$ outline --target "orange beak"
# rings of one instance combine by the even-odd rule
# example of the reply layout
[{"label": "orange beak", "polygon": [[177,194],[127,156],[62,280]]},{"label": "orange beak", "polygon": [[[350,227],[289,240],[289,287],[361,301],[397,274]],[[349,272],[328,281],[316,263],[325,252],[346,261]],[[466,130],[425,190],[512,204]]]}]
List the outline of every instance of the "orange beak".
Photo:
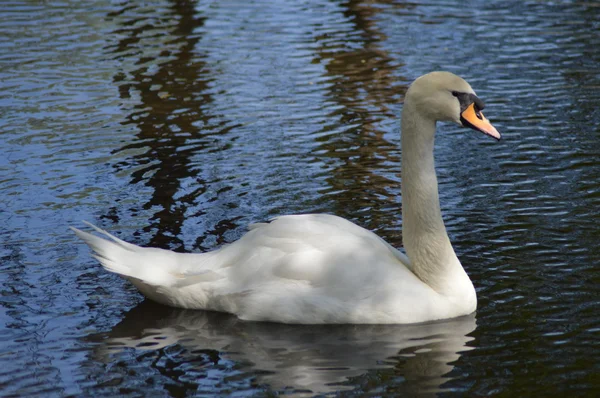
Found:
[{"label": "orange beak", "polygon": [[501,136],[494,126],[486,119],[481,111],[476,111],[474,102],[461,113],[461,121],[463,126],[472,128],[473,129],[484,133],[496,139],[496,140],[500,140]]}]

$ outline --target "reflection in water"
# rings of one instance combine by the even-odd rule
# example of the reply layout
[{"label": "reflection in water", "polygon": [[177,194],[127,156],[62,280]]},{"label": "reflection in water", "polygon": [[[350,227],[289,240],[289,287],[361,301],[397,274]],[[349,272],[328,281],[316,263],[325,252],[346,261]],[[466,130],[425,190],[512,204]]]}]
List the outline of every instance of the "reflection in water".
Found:
[{"label": "reflection in water", "polygon": [[[286,213],[322,211],[344,215],[399,246],[399,105],[407,81],[432,69],[448,69],[466,77],[486,100],[491,116],[507,139],[494,145],[470,133],[442,124],[435,144],[444,217],[458,255],[478,290],[477,328],[473,332],[478,347],[461,355],[443,386],[456,395],[549,396],[593,396],[600,388],[598,372],[599,343],[600,230],[598,226],[600,135],[600,8],[597,1],[471,1],[469,7],[457,7],[455,2],[370,0],[265,2],[241,0],[217,1],[174,0],[65,2],[4,1],[0,16],[0,115],[0,396],[159,396],[251,394],[269,388],[255,379],[300,386],[303,379],[289,383],[252,362],[253,358],[208,349],[192,334],[178,329],[173,317],[194,319],[196,315],[152,309],[174,323],[166,327],[191,339],[148,350],[124,347],[112,353],[108,362],[94,360],[98,345],[107,350],[106,342],[85,339],[90,334],[109,339],[106,333],[141,297],[120,278],[104,273],[65,226],[87,219],[109,218],[128,241],[187,251],[210,249],[239,237],[246,224]],[[438,376],[451,368],[431,366],[439,351],[422,352],[416,344],[391,355],[372,347],[379,365],[352,362],[352,368],[316,372],[311,360],[305,359],[315,379],[330,371],[337,381],[374,395],[413,396],[431,379],[433,390],[443,381]],[[262,327],[211,318],[209,329],[245,343],[239,352],[247,353],[251,344],[235,331],[270,336]],[[126,322],[118,335],[139,344],[142,330]],[[283,327],[297,351],[309,350],[308,342]],[[420,361],[435,372],[432,379],[415,377]],[[159,320],[142,311],[141,329]],[[322,391],[336,390],[330,383]]]},{"label": "reflection in water", "polygon": [[[274,390],[291,389],[316,393],[330,392],[345,388],[343,384],[348,378],[360,376],[371,370],[381,369],[385,375],[391,367],[394,378],[402,377],[412,391],[422,393],[439,391],[448,379],[446,375],[453,369],[453,364],[463,352],[472,349],[466,344],[474,339],[468,335],[476,329],[475,315],[445,321],[414,325],[288,325],[242,321],[233,316],[214,312],[182,310],[161,306],[146,300],[126,314],[123,320],[109,332],[90,337],[94,341],[102,341],[96,353],[106,360],[109,355],[122,351],[126,347],[135,348],[141,357],[146,350],[158,352],[171,349],[176,345],[183,347],[171,360],[170,368],[176,369],[182,364],[190,361],[190,357],[202,355],[205,363],[212,362],[205,372],[225,361],[233,361],[243,364],[257,375],[260,383],[266,383]],[[194,372],[203,372],[201,363]],[[198,380],[196,388],[200,388],[202,382]]]},{"label": "reflection in water", "polygon": [[[288,166],[277,171],[282,181],[272,180],[265,188],[271,201],[271,194],[280,192],[299,167],[308,169],[307,161],[291,167],[282,149],[259,144],[253,140],[238,143],[239,149],[214,144],[222,139],[229,145],[245,133],[256,135],[256,128],[249,131],[222,118],[213,98],[233,94],[247,83],[246,91],[258,90],[247,81],[253,78],[253,60],[240,61],[239,70],[231,71],[223,79],[245,79],[241,84],[228,88],[219,76],[227,72],[220,63],[231,63],[230,54],[223,60],[213,59],[222,55],[212,42],[214,32],[204,24],[211,18],[230,11],[220,5],[204,10],[187,1],[173,1],[163,17],[153,14],[141,5],[123,4],[123,10],[108,15],[121,27],[116,31],[123,37],[109,50],[126,64],[137,59],[133,68],[116,74],[114,78],[122,98],[134,97],[139,101],[129,112],[126,124],[135,125],[138,131],[137,140],[122,147],[119,151],[136,154],[117,164],[118,171],[131,169],[132,184],[142,183],[151,189],[151,197],[141,208],[154,212],[145,231],[156,231],[147,245],[183,250],[182,225],[187,220],[209,227],[209,231],[195,230],[199,236],[195,245],[202,247],[207,235],[215,235],[220,242],[224,233],[237,227],[239,197],[248,195],[249,188],[266,177],[246,175],[246,156],[279,157]],[[287,94],[284,101],[324,89],[324,103],[312,103],[313,110],[294,111],[297,117],[318,115],[319,126],[308,136],[316,145],[301,147],[304,154],[319,153],[318,164],[324,159],[333,166],[301,178],[324,181],[319,188],[319,201],[328,203],[300,207],[299,212],[322,210],[352,219],[361,214],[366,227],[375,230],[386,228],[393,232],[382,236],[399,245],[399,207],[399,147],[384,136],[389,127],[381,124],[392,120],[395,124],[391,136],[398,140],[397,109],[391,110],[407,87],[396,76],[397,63],[384,49],[382,43],[387,36],[376,28],[377,16],[382,8],[352,0],[337,11],[345,16],[340,23],[338,14],[324,14],[289,44],[314,51],[312,64],[320,65],[321,76],[314,77],[324,85],[312,85]],[[212,229],[204,216],[217,199],[210,191],[224,181],[229,191],[235,183],[248,187],[238,192],[218,192],[228,214],[220,214]],[[241,31],[252,31],[258,44],[255,53],[278,57],[279,63],[286,58],[280,54],[269,54],[269,43],[260,28],[253,21],[240,20]],[[270,66],[260,59],[264,80],[299,79],[293,71]],[[233,159],[240,158],[235,170],[221,158],[216,165],[206,165],[211,150]],[[261,123],[274,123],[270,128],[288,131],[295,129],[263,114]],[[231,33],[238,36],[240,46],[254,46],[249,34]],[[117,223],[121,203],[108,210],[106,217]],[[167,29],[169,33],[157,49],[154,37],[158,31]],[[254,94],[257,101],[269,102],[275,88],[269,92]],[[266,142],[276,138],[271,131],[263,130],[258,137]],[[197,203],[206,200],[210,202],[195,210]],[[191,159],[200,154],[204,155],[200,163]],[[282,209],[267,217],[290,212]],[[240,109],[227,109],[228,113],[239,113]],[[210,167],[220,167],[216,176]],[[303,73],[307,67],[302,66],[297,73]],[[292,52],[282,43],[282,50]],[[242,8],[253,9],[245,3]]]},{"label": "reflection in water", "polygon": [[[145,185],[153,189],[151,198],[142,207],[146,210],[153,210],[154,214],[145,230],[157,230],[148,246],[169,247],[175,250],[182,249],[181,232],[187,209],[204,190],[205,182],[193,177],[195,189],[180,195],[184,181],[192,176],[198,175],[200,171],[191,169],[191,156],[203,150],[205,145],[201,138],[209,132],[206,127],[202,132],[199,127],[208,125],[209,117],[202,112],[212,99],[206,92],[208,83],[205,63],[196,51],[199,38],[194,32],[204,24],[205,18],[199,16],[192,1],[173,1],[163,15],[148,14],[147,6],[125,3],[121,11],[110,13],[109,18],[117,18],[122,27],[116,32],[124,37],[110,50],[119,57],[138,56],[131,51],[138,46],[144,48],[135,69],[125,74],[120,72],[113,78],[123,99],[135,95],[140,101],[130,112],[125,123],[138,126],[137,140],[118,150],[128,152],[137,150],[137,154],[119,164],[118,169],[138,169],[131,173],[133,185],[143,180]],[[143,45],[157,34],[164,35],[164,28],[169,31],[154,55]],[[117,214],[117,208],[111,208],[108,214]],[[157,47],[154,41],[150,48]],[[117,222],[114,216],[107,216]]]},{"label": "reflection in water", "polygon": [[[399,200],[399,154],[398,141],[390,143],[389,138],[395,139],[399,138],[399,125],[395,124],[389,137],[384,136],[390,128],[381,124],[387,120],[397,120],[397,109],[389,109],[398,103],[407,86],[406,82],[400,83],[397,73],[399,66],[383,47],[386,36],[377,26],[377,15],[384,10],[375,2],[366,4],[360,1],[348,1],[343,12],[348,21],[352,21],[351,25],[341,26],[337,31],[329,25],[322,27],[323,32],[316,31],[319,44],[316,61],[325,65],[327,74],[331,79],[328,97],[341,106],[329,118],[339,117],[342,124],[348,125],[343,135],[339,135],[321,143],[319,150],[327,157],[339,160],[339,165],[328,172],[327,183],[331,186],[320,193],[336,195],[335,214],[353,220],[360,214],[363,226],[379,232],[393,243],[401,244],[398,236],[394,237],[391,232],[399,233],[396,215],[400,215]],[[324,130],[331,129],[330,125],[325,125]],[[385,211],[372,211],[384,207]]]}]

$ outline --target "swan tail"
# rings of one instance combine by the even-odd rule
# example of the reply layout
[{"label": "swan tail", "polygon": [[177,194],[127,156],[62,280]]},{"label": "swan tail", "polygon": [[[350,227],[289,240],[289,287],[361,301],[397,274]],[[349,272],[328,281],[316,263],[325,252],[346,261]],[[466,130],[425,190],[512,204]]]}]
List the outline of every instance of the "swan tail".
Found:
[{"label": "swan tail", "polygon": [[84,221],[84,223],[92,228],[103,237],[72,227],[69,228],[94,251],[93,257],[97,259],[106,270],[122,276],[128,279],[133,278],[152,286],[172,286],[180,282],[181,276],[178,270],[179,257],[184,255],[156,248],[145,248],[128,243],[112,235],[104,230]]}]

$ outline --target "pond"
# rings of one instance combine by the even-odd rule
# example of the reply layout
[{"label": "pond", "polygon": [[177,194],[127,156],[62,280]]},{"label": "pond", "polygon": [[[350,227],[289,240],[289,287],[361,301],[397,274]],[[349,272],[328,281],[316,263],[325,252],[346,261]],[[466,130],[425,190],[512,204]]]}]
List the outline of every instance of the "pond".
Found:
[{"label": "pond", "polygon": [[[0,396],[219,396],[409,395],[592,396],[600,392],[600,179],[600,2],[481,1],[456,2],[346,1],[71,1],[54,2],[11,1],[0,9],[0,242]],[[344,216],[401,248],[401,191],[399,116],[406,87],[419,75],[439,69],[453,71],[468,80],[486,104],[486,115],[504,136],[501,142],[449,124],[439,124],[435,151],[443,216],[456,251],[478,292],[478,311],[467,317],[418,325],[374,326],[300,326],[245,322],[224,314],[167,308],[144,299],[131,284],[103,270],[67,227],[88,220],[135,244],[189,252],[207,251],[240,238],[248,224],[284,214],[322,212]]]}]

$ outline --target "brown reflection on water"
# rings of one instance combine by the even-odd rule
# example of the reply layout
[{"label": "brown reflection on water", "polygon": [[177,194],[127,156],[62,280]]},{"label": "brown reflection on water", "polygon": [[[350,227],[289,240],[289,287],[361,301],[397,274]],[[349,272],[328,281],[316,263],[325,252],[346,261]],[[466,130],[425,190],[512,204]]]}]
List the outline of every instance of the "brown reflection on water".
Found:
[{"label": "brown reflection on water", "polygon": [[[118,150],[136,152],[116,167],[135,171],[131,173],[133,185],[141,182],[152,188],[151,198],[142,207],[146,210],[156,210],[145,231],[156,230],[148,245],[183,251],[183,242],[179,237],[187,211],[206,190],[206,182],[201,180],[197,162],[192,166],[191,158],[208,147],[199,137],[207,135],[208,128],[197,128],[210,125],[210,117],[202,111],[212,100],[208,90],[211,78],[202,54],[198,54],[199,28],[206,22],[190,1],[175,1],[159,14],[141,9],[137,13],[136,4],[124,4],[121,11],[109,14],[109,18],[119,19],[120,28],[114,33],[123,38],[110,50],[120,59],[137,61],[135,70],[116,74],[114,79],[123,100],[135,96],[139,102],[130,112],[124,124],[135,125],[138,132],[134,142]],[[344,19],[352,24],[352,35],[346,41],[345,32],[334,32],[345,38],[332,46],[327,33],[316,37],[318,43],[313,60],[325,65],[326,73],[332,84],[328,86],[326,96],[341,106],[330,115],[334,125],[323,125],[323,132],[344,125],[353,126],[334,137],[326,136],[317,149],[322,157],[335,159],[337,165],[324,176],[329,186],[320,194],[336,198],[330,208],[323,209],[353,220],[359,213],[366,228],[374,230],[383,229],[394,244],[400,244],[398,220],[400,212],[399,193],[399,141],[391,142],[384,136],[390,131],[382,124],[398,118],[398,104],[407,87],[395,71],[399,66],[382,46],[387,36],[377,28],[377,18],[382,9],[375,4],[352,1],[345,4]],[[169,38],[156,58],[147,55],[142,42],[144,38],[166,34]],[[194,179],[194,189],[181,195],[183,179]],[[117,223],[118,203],[105,216]],[[394,134],[399,134],[399,123],[393,123]],[[232,126],[228,124],[217,133],[223,134]]]},{"label": "brown reflection on water", "polygon": [[[114,80],[119,86],[121,98],[129,98],[134,92],[139,98],[139,103],[128,116],[125,124],[134,124],[138,130],[136,141],[118,150],[137,150],[138,154],[121,163],[119,167],[130,168],[134,165],[143,165],[132,173],[132,183],[143,181],[153,189],[152,198],[143,205],[144,209],[157,209],[145,230],[157,230],[147,245],[182,250],[183,242],[178,238],[187,208],[204,189],[204,181],[197,180],[198,189],[181,196],[175,195],[180,191],[182,180],[199,174],[191,169],[190,157],[204,146],[196,139],[202,134],[197,125],[207,125],[209,117],[203,113],[203,106],[211,101],[211,96],[205,93],[208,83],[205,72],[206,64],[194,50],[200,38],[193,31],[204,24],[205,19],[197,15],[193,1],[172,1],[169,8],[157,22],[168,26],[157,29],[152,22],[140,23],[140,18],[135,11],[136,3],[124,4],[121,12],[112,13],[109,17],[115,17],[122,14],[130,16],[119,24],[124,27],[114,33],[124,36],[112,50],[120,57],[137,56],[137,52],[132,52],[142,36],[168,34],[165,49],[160,52],[158,61],[152,57],[140,57],[135,64],[140,67],[130,73],[131,80],[121,73],[115,75]],[[186,146],[190,140],[196,141],[194,146]],[[111,214],[117,213],[112,209]]]},{"label": "brown reflection on water", "polygon": [[[396,107],[407,87],[395,73],[399,66],[383,47],[382,43],[387,36],[377,28],[376,18],[382,10],[376,3],[366,3],[359,1],[348,1],[344,15],[348,21],[352,21],[355,33],[336,51],[325,45],[327,37],[320,37],[322,45],[316,56],[318,61],[324,63],[333,83],[327,96],[342,106],[342,115],[329,115],[340,117],[340,123],[354,126],[344,134],[322,142],[320,149],[325,152],[325,156],[340,160],[339,166],[329,171],[331,175],[326,179],[330,187],[324,194],[344,195],[336,201],[335,214],[354,220],[359,213],[369,229],[376,230],[384,226],[399,231],[396,226],[400,210],[399,195],[400,187],[398,178],[382,175],[380,170],[389,169],[394,176],[398,176],[400,163],[398,145],[386,139],[382,121],[398,118]],[[399,134],[399,122],[392,129]],[[397,235],[393,240],[399,243],[401,239]]]}]

